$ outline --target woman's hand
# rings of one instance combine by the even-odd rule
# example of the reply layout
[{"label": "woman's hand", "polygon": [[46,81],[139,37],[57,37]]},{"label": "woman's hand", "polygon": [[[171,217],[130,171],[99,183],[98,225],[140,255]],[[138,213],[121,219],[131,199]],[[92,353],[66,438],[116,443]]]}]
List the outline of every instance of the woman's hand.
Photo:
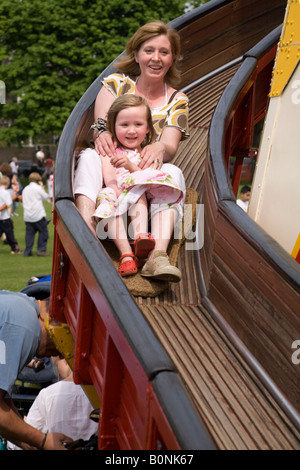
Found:
[{"label": "woman's hand", "polygon": [[160,142],[155,142],[155,143],[147,145],[148,146],[144,147],[141,153],[142,160],[139,164],[140,169],[143,169],[151,167],[157,169],[158,169],[162,166],[164,159],[165,152],[165,148],[163,144]]},{"label": "woman's hand", "polygon": [[100,155],[106,155],[109,157],[111,157],[115,155],[115,151],[117,146],[117,144],[113,141],[111,133],[108,131],[104,131],[95,139],[94,143],[96,152]]}]

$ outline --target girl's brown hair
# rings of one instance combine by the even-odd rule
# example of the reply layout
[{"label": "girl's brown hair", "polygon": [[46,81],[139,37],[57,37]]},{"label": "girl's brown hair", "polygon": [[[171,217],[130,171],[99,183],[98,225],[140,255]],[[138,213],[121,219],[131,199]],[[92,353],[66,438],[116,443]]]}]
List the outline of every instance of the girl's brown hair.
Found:
[{"label": "girl's brown hair", "polygon": [[165,35],[169,39],[171,46],[173,62],[165,77],[167,84],[174,87],[178,86],[180,82],[180,73],[178,69],[178,63],[181,57],[180,44],[180,38],[178,33],[172,28],[161,21],[154,21],[144,25],[138,29],[128,42],[126,48],[126,53],[117,60],[115,66],[118,71],[133,77],[140,75],[140,69],[139,64],[135,61],[136,54],[140,49],[143,43],[148,40],[160,35]]},{"label": "girl's brown hair", "polygon": [[131,107],[145,106],[146,110],[146,114],[148,127],[149,130],[141,146],[144,147],[148,145],[154,141],[156,134],[154,129],[152,120],[151,111],[146,100],[139,96],[132,94],[127,94],[119,97],[115,99],[110,108],[107,115],[107,128],[111,133],[114,140],[116,140],[120,144],[116,136],[115,129],[115,124],[117,116],[121,110]]}]

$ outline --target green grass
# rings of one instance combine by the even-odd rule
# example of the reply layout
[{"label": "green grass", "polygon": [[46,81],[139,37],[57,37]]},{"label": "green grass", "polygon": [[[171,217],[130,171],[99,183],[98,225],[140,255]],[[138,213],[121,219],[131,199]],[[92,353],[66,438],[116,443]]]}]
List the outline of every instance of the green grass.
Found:
[{"label": "green grass", "polygon": [[[53,241],[54,227],[52,221],[52,203],[44,202],[44,206],[48,217],[51,221],[48,225],[49,234],[49,238],[47,246],[47,252],[51,255],[48,257],[38,257],[36,254],[37,240],[38,234],[36,234],[32,257],[25,257],[21,254],[12,256],[9,244],[4,246],[2,237],[0,241],[0,289],[15,291],[21,290],[32,276],[45,275],[50,274],[52,269]],[[12,216],[12,220],[14,225],[14,234],[21,250],[25,250],[25,223],[23,217],[23,206],[19,202],[16,211],[20,216]]]}]

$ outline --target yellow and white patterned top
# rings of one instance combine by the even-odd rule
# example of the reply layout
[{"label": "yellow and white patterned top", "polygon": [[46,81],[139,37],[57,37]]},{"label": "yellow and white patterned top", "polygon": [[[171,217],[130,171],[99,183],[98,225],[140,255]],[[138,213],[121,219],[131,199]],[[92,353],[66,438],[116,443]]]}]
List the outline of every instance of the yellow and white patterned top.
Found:
[{"label": "yellow and white patterned top", "polygon": [[[166,103],[162,106],[151,110],[153,124],[159,140],[159,138],[162,132],[165,127],[175,127],[182,132],[182,140],[189,137],[188,121],[189,105],[188,97],[185,95],[183,96],[175,97],[170,103]],[[102,83],[104,87],[110,91],[116,98],[126,93],[131,94],[135,93],[136,80],[135,80],[124,74],[114,73],[105,78]]]}]

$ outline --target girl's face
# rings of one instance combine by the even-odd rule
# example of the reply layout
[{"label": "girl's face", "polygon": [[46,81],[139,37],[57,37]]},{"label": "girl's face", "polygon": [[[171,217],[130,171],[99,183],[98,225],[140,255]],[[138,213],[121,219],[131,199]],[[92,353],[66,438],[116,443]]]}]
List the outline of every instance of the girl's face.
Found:
[{"label": "girl's face", "polygon": [[142,105],[143,106],[137,106],[126,108],[120,111],[117,116],[115,124],[115,130],[116,136],[119,142],[126,148],[133,150],[140,150],[143,141],[146,135],[149,131],[147,120],[147,111],[146,107]]},{"label": "girl's face", "polygon": [[164,79],[173,62],[173,58],[172,54],[171,43],[166,35],[159,35],[144,42],[136,54],[136,62],[140,65],[141,75],[151,78],[157,78]]}]

